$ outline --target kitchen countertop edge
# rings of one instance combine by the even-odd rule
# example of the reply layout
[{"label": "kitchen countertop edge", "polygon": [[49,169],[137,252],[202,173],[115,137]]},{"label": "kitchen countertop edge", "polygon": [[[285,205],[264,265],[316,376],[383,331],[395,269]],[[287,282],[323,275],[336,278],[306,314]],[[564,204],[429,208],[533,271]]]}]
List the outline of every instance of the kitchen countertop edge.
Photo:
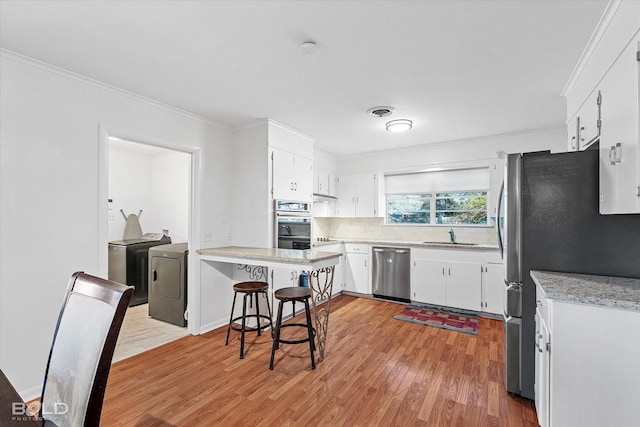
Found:
[{"label": "kitchen countertop edge", "polygon": [[535,283],[539,285],[544,291],[546,298],[558,301],[592,305],[640,312],[640,279],[570,273],[531,270],[530,275]]},{"label": "kitchen countertop edge", "polygon": [[421,248],[450,248],[462,250],[482,250],[484,251],[499,250],[498,245],[483,244],[471,245],[443,243],[427,243],[416,241],[404,241],[382,240],[345,239],[333,239],[328,241],[314,241],[312,244],[313,247],[320,247],[333,244],[347,243],[376,245],[387,246],[412,247]]},{"label": "kitchen countertop edge", "polygon": [[248,247],[229,246],[225,247],[202,248],[195,251],[200,255],[206,256],[208,255],[213,256],[232,257],[250,260],[260,259],[272,261],[290,262],[311,263],[338,257],[343,254],[339,252],[327,252],[315,250],[300,250]]}]

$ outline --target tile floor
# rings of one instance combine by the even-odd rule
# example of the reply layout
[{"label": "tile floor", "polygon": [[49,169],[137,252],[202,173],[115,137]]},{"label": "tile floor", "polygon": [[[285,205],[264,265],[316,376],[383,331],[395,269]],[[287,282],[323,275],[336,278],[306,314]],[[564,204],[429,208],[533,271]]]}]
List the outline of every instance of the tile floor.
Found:
[{"label": "tile floor", "polygon": [[143,304],[137,306],[128,308],[119,336],[112,362],[116,362],[146,351],[188,335],[187,327],[182,327],[152,318],[148,316],[148,304]]}]

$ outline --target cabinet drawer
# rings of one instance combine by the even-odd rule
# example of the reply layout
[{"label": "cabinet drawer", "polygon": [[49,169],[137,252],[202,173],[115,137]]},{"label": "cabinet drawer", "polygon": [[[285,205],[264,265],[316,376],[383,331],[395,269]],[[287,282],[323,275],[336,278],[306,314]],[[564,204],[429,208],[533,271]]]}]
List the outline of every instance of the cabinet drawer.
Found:
[{"label": "cabinet drawer", "polygon": [[366,244],[361,244],[345,243],[345,251],[348,253],[363,253],[368,254],[370,246]]}]

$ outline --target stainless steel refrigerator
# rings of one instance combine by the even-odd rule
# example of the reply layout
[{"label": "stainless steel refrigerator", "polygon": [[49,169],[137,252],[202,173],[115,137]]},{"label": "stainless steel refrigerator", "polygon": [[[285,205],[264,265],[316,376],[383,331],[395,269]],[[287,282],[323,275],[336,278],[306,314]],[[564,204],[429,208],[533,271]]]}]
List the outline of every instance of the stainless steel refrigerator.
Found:
[{"label": "stainless steel refrigerator", "polygon": [[497,225],[499,241],[505,264],[505,300],[504,304],[505,336],[505,384],[507,391],[530,399],[534,399],[535,364],[534,360],[535,306],[535,285],[530,276],[530,270],[539,270],[640,278],[640,215],[599,215],[598,149],[589,151],[551,154],[547,152],[508,155],[505,164],[505,178],[498,203]]}]

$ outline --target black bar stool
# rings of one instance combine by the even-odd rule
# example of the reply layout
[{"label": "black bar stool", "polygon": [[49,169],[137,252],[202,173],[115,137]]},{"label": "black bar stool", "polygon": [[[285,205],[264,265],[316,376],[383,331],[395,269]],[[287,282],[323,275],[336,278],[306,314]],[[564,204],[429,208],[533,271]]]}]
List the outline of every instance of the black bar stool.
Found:
[{"label": "black bar stool", "polygon": [[[230,332],[231,329],[241,332],[240,359],[244,359],[244,350],[245,332],[252,332],[257,331],[259,337],[262,330],[268,327],[273,328],[271,317],[271,312],[269,304],[269,299],[267,293],[269,285],[265,282],[260,282],[253,281],[249,282],[240,282],[233,285],[234,295],[225,345],[228,345]],[[234,318],[233,316],[236,300],[238,293],[244,294],[243,299],[243,306],[242,315]],[[268,315],[260,314],[258,294],[264,294],[267,304]],[[255,296],[255,300],[256,314],[246,314],[248,297],[250,302],[252,296]],[[254,318],[256,321],[256,327],[248,327],[245,320]],[[241,327],[234,326],[233,323],[238,320],[241,320]],[[263,325],[261,319],[266,319],[269,321]]]},{"label": "black bar stool", "polygon": [[[271,359],[269,369],[273,371],[275,352],[279,347],[280,343],[293,344],[297,344],[309,342],[312,369],[316,368],[314,353],[315,348],[314,337],[315,331],[312,325],[310,309],[309,304],[309,300],[312,296],[311,289],[304,287],[287,287],[275,291],[274,297],[279,300],[278,311],[275,331],[273,334],[273,343],[271,355]],[[282,324],[282,318],[283,304],[286,302],[292,302],[294,309],[293,314],[295,317],[295,302],[303,302],[305,307],[306,319],[306,324],[298,323],[294,323]],[[307,338],[296,340],[285,340],[280,338],[281,329],[285,327],[303,327],[307,329]]]}]

